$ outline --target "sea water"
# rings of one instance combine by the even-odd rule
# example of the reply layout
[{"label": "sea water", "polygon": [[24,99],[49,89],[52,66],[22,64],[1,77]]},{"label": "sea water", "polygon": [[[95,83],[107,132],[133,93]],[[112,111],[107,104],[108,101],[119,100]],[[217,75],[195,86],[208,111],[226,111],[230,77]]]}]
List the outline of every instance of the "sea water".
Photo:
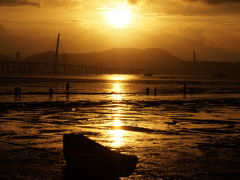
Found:
[{"label": "sea water", "polygon": [[[7,178],[11,177],[23,179],[27,177],[39,179],[46,177],[51,179],[60,178],[64,175],[63,170],[65,162],[62,156],[62,137],[63,133],[79,132],[96,141],[117,151],[138,156],[139,161],[133,174],[129,177],[122,179],[193,179],[240,178],[240,173],[240,81],[238,77],[219,78],[208,76],[159,76],[125,75],[100,75],[65,77],[35,77],[1,78],[0,101],[1,108],[0,123],[1,169],[2,177]],[[39,154],[33,148],[59,153],[57,157]],[[21,96],[13,95],[15,87],[21,87]],[[70,93],[66,94],[66,82],[70,83]],[[53,88],[53,95],[48,95],[49,88]],[[183,92],[184,83],[186,83],[186,92],[185,97]],[[149,88],[149,94],[146,93],[146,88]],[[30,165],[26,167],[26,160]]]}]

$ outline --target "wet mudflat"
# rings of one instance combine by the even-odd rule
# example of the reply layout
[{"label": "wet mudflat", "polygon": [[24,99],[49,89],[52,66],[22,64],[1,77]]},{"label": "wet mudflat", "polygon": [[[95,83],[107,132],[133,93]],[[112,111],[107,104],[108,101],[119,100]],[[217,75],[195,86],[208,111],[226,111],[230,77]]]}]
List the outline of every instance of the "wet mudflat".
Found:
[{"label": "wet mudflat", "polygon": [[[80,132],[92,139],[115,150],[128,154],[133,154],[139,156],[139,162],[133,174],[129,177],[121,179],[209,179],[240,179],[240,117],[239,113],[240,107],[240,97],[237,93],[231,94],[211,93],[193,94],[183,98],[182,94],[170,94],[160,93],[156,96],[143,94],[145,89],[135,94],[127,94],[131,83],[125,84],[118,80],[103,85],[114,88],[110,91],[123,91],[123,94],[88,94],[72,95],[67,101],[63,95],[57,95],[50,101],[45,96],[41,96],[37,99],[31,101],[29,95],[23,96],[20,103],[8,99],[1,102],[0,129],[0,174],[0,179],[57,179],[68,178],[68,175],[64,174],[65,163],[62,152],[62,134],[73,132]],[[159,82],[158,89],[166,87]],[[151,82],[148,86],[156,87]]]}]

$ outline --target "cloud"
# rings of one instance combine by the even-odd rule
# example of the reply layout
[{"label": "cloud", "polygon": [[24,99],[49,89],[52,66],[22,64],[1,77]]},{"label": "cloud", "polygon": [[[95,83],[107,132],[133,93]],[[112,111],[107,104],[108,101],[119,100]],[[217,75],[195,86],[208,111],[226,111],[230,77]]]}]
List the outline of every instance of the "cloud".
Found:
[{"label": "cloud", "polygon": [[138,3],[132,5],[139,5],[139,6],[144,12],[153,13],[159,14],[161,16],[162,14],[171,15],[195,16],[216,16],[235,15],[239,15],[240,13],[240,0],[160,0],[128,0],[129,3]]},{"label": "cloud", "polygon": [[40,7],[40,3],[34,2],[27,0],[0,0],[0,6],[24,6],[26,5],[31,6]]},{"label": "cloud", "polygon": [[[216,4],[231,3],[240,3],[240,0],[182,0],[180,1],[189,2],[203,2],[209,4],[215,5]],[[129,2],[127,3],[133,4],[137,4],[137,3],[145,1],[146,2],[158,2],[157,0],[126,0]],[[163,2],[159,2],[160,3],[164,2],[162,1]]]},{"label": "cloud", "polygon": [[226,3],[240,3],[240,0],[184,0],[182,1],[193,2],[200,2],[198,1],[203,2],[204,2],[208,4],[214,5]]},{"label": "cloud", "polygon": [[[90,4],[87,2],[83,2],[83,0],[41,0],[41,5],[41,7],[59,8],[70,9],[81,9],[83,8],[83,4]],[[40,0],[37,0],[39,1],[40,1]]]}]

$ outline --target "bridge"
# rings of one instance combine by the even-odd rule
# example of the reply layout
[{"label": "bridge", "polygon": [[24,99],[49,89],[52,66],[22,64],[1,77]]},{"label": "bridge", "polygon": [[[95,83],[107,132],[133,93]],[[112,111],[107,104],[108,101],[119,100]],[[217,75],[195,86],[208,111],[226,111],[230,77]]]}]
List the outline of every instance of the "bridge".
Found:
[{"label": "bridge", "polygon": [[64,64],[46,63],[41,63],[19,62],[15,62],[1,61],[0,64],[0,75],[6,74],[13,75],[23,74],[36,75],[79,75],[100,74],[168,74],[166,70],[162,70],[142,69],[129,69],[113,68],[109,68],[97,67],[80,65],[72,64]]},{"label": "bridge", "polygon": [[64,64],[46,63],[41,63],[19,62],[15,62],[1,61],[0,64],[0,74],[19,75],[17,74],[46,75],[78,75],[99,74],[165,74],[163,73],[167,71],[165,70],[161,70],[141,69],[130,69],[112,68],[108,68],[96,67],[72,64]]}]

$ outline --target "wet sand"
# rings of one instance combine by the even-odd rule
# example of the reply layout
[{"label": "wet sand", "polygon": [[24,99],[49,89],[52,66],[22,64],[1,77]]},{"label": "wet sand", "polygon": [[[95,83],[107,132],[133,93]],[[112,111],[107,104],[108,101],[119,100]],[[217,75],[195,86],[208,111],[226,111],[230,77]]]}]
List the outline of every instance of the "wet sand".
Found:
[{"label": "wet sand", "polygon": [[[206,100],[202,99],[192,100],[194,99],[147,101],[123,101],[119,102],[109,101],[92,102],[88,101],[63,102],[42,102],[20,103],[2,103],[0,123],[1,123],[0,134],[0,140],[13,143],[25,145],[32,148],[23,147],[5,143],[1,143],[1,153],[0,157],[1,163],[1,179],[61,179],[64,174],[65,163],[62,152],[62,136],[64,133],[77,132],[81,132],[101,143],[124,153],[133,154],[137,155],[140,159],[136,169],[132,176],[122,179],[154,179],[158,178],[169,179],[180,178],[185,179],[200,178],[207,179],[226,178],[238,179],[240,170],[240,138],[239,134],[240,130],[240,125],[239,116],[237,113],[240,107],[240,100],[237,98],[213,98]],[[237,116],[230,116],[235,113]],[[119,118],[122,124],[119,125]]]}]

